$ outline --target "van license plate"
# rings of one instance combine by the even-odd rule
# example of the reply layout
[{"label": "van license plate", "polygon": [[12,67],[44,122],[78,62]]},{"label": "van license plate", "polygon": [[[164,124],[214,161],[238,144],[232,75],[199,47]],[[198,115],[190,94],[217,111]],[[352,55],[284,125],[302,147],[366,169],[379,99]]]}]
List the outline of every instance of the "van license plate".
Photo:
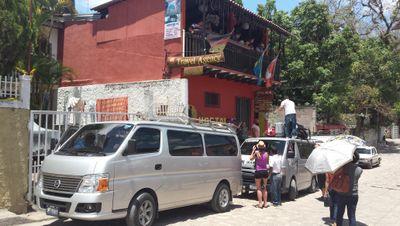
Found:
[{"label": "van license plate", "polygon": [[57,207],[49,206],[48,208],[47,206],[46,213],[47,215],[57,217],[59,216],[59,209]]},{"label": "van license plate", "polygon": [[249,185],[250,190],[256,190],[256,186],[252,184]]}]

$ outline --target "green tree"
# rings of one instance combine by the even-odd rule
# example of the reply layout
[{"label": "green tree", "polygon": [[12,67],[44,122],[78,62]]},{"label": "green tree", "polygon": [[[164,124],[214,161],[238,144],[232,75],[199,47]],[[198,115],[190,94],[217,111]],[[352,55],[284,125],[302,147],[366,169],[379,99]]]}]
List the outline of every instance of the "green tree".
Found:
[{"label": "green tree", "polygon": [[243,6],[243,4],[242,0],[235,0],[233,1],[242,6]]},{"label": "green tree", "polygon": [[28,53],[27,50],[28,44],[27,46],[28,41],[32,35],[29,28],[28,23],[28,9],[26,0],[2,0],[0,3],[0,75],[5,75],[12,71],[15,66],[18,62],[23,62]]},{"label": "green tree", "polygon": [[272,20],[274,16],[274,15],[277,11],[276,4],[276,0],[266,0],[266,2],[263,6],[263,4],[258,4],[257,7],[257,14],[267,19]]}]

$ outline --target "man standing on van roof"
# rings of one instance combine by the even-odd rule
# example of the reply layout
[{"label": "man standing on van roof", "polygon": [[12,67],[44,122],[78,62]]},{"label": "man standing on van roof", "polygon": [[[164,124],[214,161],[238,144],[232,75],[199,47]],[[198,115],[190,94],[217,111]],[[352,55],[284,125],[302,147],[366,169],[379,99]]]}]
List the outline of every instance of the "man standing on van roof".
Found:
[{"label": "man standing on van roof", "polygon": [[285,100],[282,101],[280,107],[276,110],[280,110],[284,109],[285,113],[285,136],[288,137],[295,137],[297,134],[297,129],[296,131],[297,123],[296,116],[295,103],[289,99],[288,95],[285,95]]}]

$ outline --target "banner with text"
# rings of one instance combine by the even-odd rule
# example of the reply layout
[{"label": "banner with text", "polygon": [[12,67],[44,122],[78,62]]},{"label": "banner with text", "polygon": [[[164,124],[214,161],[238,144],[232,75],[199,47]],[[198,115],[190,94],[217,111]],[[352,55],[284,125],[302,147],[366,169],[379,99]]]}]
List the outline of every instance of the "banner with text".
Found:
[{"label": "banner with text", "polygon": [[181,0],[165,0],[165,20],[164,39],[167,40],[171,39],[180,38],[181,36]]}]

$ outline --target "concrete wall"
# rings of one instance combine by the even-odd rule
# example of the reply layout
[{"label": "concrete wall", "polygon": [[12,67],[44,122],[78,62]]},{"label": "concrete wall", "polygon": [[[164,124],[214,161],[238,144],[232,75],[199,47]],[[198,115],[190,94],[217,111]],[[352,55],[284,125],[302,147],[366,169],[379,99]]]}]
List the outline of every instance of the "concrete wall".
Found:
[{"label": "concrete wall", "polygon": [[[317,120],[316,113],[316,108],[312,106],[296,106],[296,113],[297,123],[303,125],[305,128],[310,129],[311,133],[314,133],[316,130],[316,124]],[[280,112],[276,114],[274,113],[269,114],[269,120],[268,120],[271,124],[275,124],[277,122],[284,122],[284,111],[278,111]]]},{"label": "concrete wall", "polygon": [[29,119],[29,110],[23,109],[0,108],[1,127],[0,128],[0,208],[6,208],[15,213],[26,213],[28,206],[25,197],[28,191],[28,167],[29,145],[28,125]]},{"label": "concrete wall", "polygon": [[96,100],[98,99],[124,97],[128,97],[128,113],[147,113],[152,110],[159,104],[174,106],[179,105],[188,105],[188,83],[186,79],[173,79],[171,80],[164,80],[128,83],[103,84],[97,85],[91,85],[72,87],[62,87],[58,89],[58,96],[57,111],[67,111],[67,104],[70,97],[80,98],[86,102],[85,109],[86,112],[94,112],[96,108]]}]

